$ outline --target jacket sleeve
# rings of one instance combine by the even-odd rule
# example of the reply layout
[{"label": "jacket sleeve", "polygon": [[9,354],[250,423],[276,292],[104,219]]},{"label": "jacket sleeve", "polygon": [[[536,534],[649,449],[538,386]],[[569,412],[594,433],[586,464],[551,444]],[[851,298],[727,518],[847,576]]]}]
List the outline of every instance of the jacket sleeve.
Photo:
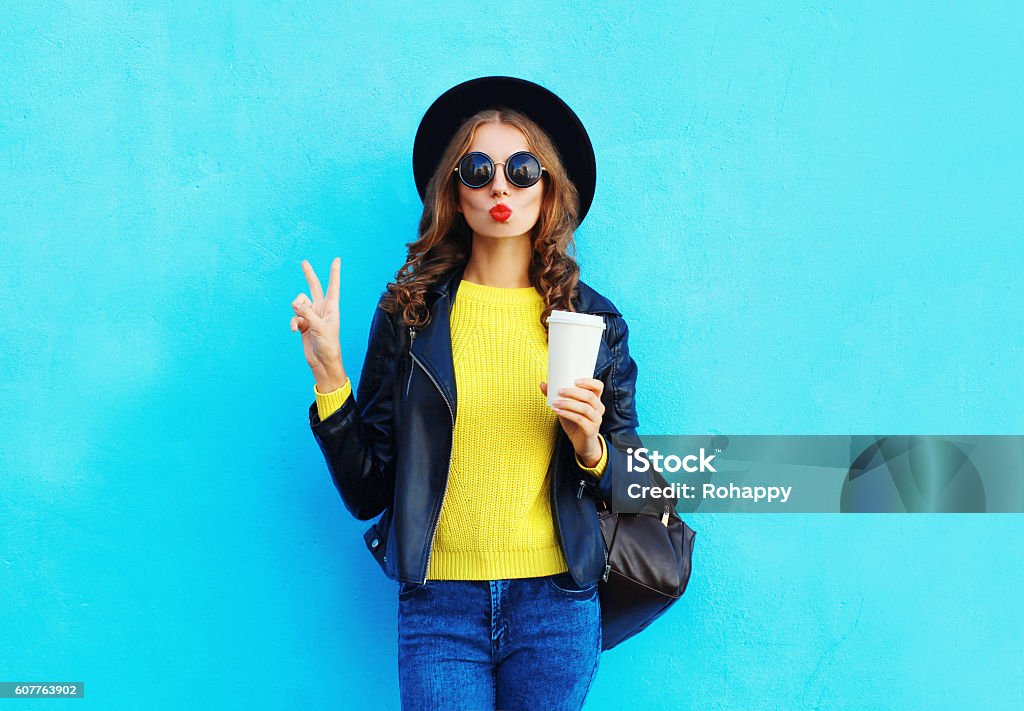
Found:
[{"label": "jacket sleeve", "polygon": [[580,467],[581,475],[594,495],[604,500],[615,511],[634,512],[642,509],[661,512],[666,505],[675,506],[675,499],[628,498],[626,494],[629,483],[664,486],[667,482],[657,473],[638,474],[628,471],[628,449],[644,447],[637,431],[638,424],[635,401],[637,365],[630,354],[628,340],[629,330],[622,316],[612,316],[609,325],[609,347],[612,352],[612,364],[601,378],[604,386],[601,398],[605,411],[599,431],[603,436],[608,447],[606,454],[607,458],[603,474],[599,477]]},{"label": "jacket sleeve", "polygon": [[394,413],[393,390],[396,368],[396,335],[389,313],[377,306],[372,320],[366,353],[356,394],[345,399],[344,403],[324,420],[320,419],[315,400],[309,407],[309,420],[312,433],[324,456],[328,469],[346,507],[357,519],[367,520],[381,513],[393,501],[395,472]]}]

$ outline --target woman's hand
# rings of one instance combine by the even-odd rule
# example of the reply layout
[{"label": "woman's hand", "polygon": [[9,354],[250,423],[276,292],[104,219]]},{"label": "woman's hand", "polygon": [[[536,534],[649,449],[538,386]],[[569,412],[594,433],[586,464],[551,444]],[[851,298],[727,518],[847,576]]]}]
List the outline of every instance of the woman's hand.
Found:
[{"label": "woman's hand", "polygon": [[305,358],[315,377],[318,390],[323,394],[343,386],[347,379],[342,363],[340,348],[339,326],[340,257],[332,261],[328,288],[325,296],[320,282],[308,260],[302,260],[302,268],[310,288],[312,299],[302,292],[291,302],[294,313],[290,323],[291,330],[301,332]]},{"label": "woman's hand", "polygon": [[[600,399],[604,385],[603,381],[592,378],[583,378],[575,380],[576,386],[559,389],[559,398],[553,402],[552,409],[558,414],[561,425],[570,439],[581,462],[590,467],[596,466],[602,455],[602,448],[598,435],[605,408]],[[540,382],[540,390],[547,396],[547,382]]]}]

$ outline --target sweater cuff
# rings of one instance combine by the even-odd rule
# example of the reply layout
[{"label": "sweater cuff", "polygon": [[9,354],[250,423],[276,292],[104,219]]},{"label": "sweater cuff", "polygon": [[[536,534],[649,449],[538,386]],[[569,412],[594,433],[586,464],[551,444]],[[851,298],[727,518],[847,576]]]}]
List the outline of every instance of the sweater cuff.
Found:
[{"label": "sweater cuff", "polygon": [[576,456],[576,462],[581,469],[592,474],[599,478],[604,472],[608,458],[608,454],[607,445],[603,436],[599,433],[598,435],[602,448],[602,454],[598,463],[593,467],[588,467],[583,464],[577,452]]},{"label": "sweater cuff", "polygon": [[314,384],[314,391],[318,415],[321,421],[324,420],[340,408],[351,394],[352,389],[350,379],[347,379],[344,385],[328,393],[324,394],[320,393]]}]

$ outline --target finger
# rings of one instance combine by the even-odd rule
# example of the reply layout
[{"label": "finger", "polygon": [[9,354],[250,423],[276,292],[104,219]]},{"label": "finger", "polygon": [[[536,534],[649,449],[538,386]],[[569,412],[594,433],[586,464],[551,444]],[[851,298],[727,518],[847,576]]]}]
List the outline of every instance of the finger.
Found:
[{"label": "finger", "polygon": [[304,294],[300,294],[292,303],[293,309],[297,315],[302,317],[308,321],[311,326],[316,327],[321,324],[321,320],[312,309],[308,297]]},{"label": "finger", "polygon": [[309,306],[313,305],[308,295],[301,291],[293,300],[293,305],[305,304]]},{"label": "finger", "polygon": [[559,389],[558,396],[560,397],[587,402],[596,409],[600,403],[598,396],[591,390],[577,387],[568,387]]},{"label": "finger", "polygon": [[591,390],[599,396],[603,393],[604,385],[603,381],[593,378],[582,378],[575,381],[575,385],[581,387]]},{"label": "finger", "polygon": [[337,304],[339,300],[340,284],[340,258],[337,257],[332,261],[330,273],[329,283],[326,297],[329,302]]},{"label": "finger", "polygon": [[293,306],[299,305],[303,305],[311,309],[311,310],[315,308],[315,304],[311,301],[308,295],[304,293],[300,293],[293,302]]},{"label": "finger", "polygon": [[571,421],[580,426],[587,435],[596,433],[598,428],[595,425],[591,420],[577,413],[565,410],[558,410],[557,412],[560,417]]},{"label": "finger", "polygon": [[600,423],[600,416],[595,408],[588,403],[580,401],[563,399],[553,401],[552,407],[558,411],[563,412],[574,412],[582,415],[589,420]]},{"label": "finger", "polygon": [[310,291],[314,300],[320,300],[324,298],[324,293],[320,282],[311,265],[307,260],[302,260],[302,268],[308,283],[310,287]]}]

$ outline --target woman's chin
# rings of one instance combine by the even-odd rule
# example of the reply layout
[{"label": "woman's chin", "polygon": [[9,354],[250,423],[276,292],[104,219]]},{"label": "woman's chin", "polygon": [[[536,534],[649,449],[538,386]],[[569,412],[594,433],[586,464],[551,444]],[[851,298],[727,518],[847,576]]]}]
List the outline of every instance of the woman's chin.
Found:
[{"label": "woman's chin", "polygon": [[522,236],[529,231],[513,220],[501,223],[491,220],[489,224],[481,225],[477,228],[473,229],[475,235],[487,238],[508,238]]}]

